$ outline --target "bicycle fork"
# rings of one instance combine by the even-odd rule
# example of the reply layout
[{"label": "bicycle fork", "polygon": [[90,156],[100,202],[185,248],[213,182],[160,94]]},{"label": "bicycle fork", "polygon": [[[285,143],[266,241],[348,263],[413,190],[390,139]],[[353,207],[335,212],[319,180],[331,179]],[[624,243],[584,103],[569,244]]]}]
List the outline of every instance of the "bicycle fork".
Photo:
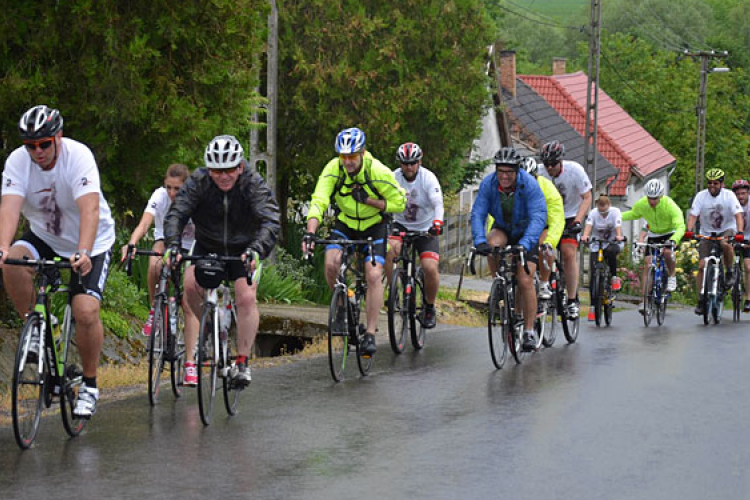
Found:
[{"label": "bicycle fork", "polygon": [[[701,288],[701,293],[705,298],[707,284],[708,274],[706,271],[710,262],[714,263],[716,268],[717,272],[720,272],[720,262],[718,257],[714,256],[709,256],[705,258],[705,263],[703,277]],[[717,295],[718,285],[718,275],[712,279],[710,294]]]}]

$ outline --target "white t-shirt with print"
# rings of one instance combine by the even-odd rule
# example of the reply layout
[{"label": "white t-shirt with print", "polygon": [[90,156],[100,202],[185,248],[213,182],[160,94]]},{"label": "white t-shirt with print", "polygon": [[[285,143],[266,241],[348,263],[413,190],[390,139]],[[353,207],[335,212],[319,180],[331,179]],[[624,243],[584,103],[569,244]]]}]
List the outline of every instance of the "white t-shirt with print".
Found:
[{"label": "white t-shirt with print", "polygon": [[115,241],[114,221],[109,207],[101,191],[99,172],[93,154],[86,145],[63,136],[57,161],[52,171],[44,171],[32,161],[24,146],[13,151],[7,159],[2,176],[2,195],[18,195],[24,198],[22,213],[29,221],[32,232],[48,245],[60,256],[68,258],[79,250],[80,211],[75,201],[80,197],[92,193],[99,193],[99,220],[92,255],[96,256],[110,249]]},{"label": "white t-shirt with print", "polygon": [[735,215],[744,212],[735,194],[730,189],[722,188],[719,193],[715,197],[710,194],[708,190],[704,190],[698,193],[695,198],[690,213],[691,215],[699,217],[700,223],[700,234],[704,236],[709,236],[713,233],[721,233],[725,231],[731,230],[736,232],[737,228]]},{"label": "white t-shirt with print", "polygon": [[744,222],[743,227],[743,235],[746,242],[750,237],[750,201],[745,206],[741,206],[743,210],[743,218]]},{"label": "white t-shirt with print", "polygon": [[583,167],[578,162],[563,160],[561,173],[557,177],[553,177],[547,172],[545,167],[540,169],[541,174],[552,181],[558,190],[563,199],[565,216],[566,219],[576,216],[581,205],[582,201],[581,196],[592,190],[592,185]]},{"label": "white t-shirt with print", "polygon": [[394,175],[400,186],[406,190],[406,209],[401,213],[394,214],[394,220],[411,231],[427,231],[432,225],[434,220],[443,221],[444,213],[443,197],[439,182],[434,173],[420,165],[414,180],[410,182],[405,179],[400,168],[394,171]]},{"label": "white t-shirt with print", "polygon": [[[610,206],[606,217],[602,216],[598,209],[594,209],[589,213],[586,224],[592,226],[591,237],[604,240],[612,241],[616,241],[616,228],[622,225],[621,209]],[[592,243],[590,247],[591,251],[598,251],[599,247],[598,243]]]},{"label": "white t-shirt with print", "polygon": [[[144,212],[151,214],[154,218],[154,240],[164,240],[164,219],[170,208],[172,202],[165,187],[160,187],[153,192],[148,202]],[[182,247],[185,249],[191,249],[195,238],[195,228],[191,218],[185,227],[182,234]]]}]

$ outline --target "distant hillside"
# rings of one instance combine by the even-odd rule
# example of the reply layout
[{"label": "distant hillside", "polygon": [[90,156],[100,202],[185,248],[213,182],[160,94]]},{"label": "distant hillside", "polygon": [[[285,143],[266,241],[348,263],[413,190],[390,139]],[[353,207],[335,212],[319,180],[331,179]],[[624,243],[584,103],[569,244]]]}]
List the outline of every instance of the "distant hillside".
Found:
[{"label": "distant hillside", "polygon": [[570,16],[571,12],[578,12],[583,6],[590,5],[590,0],[512,0],[512,3],[505,3],[509,8],[521,12],[523,12],[512,4],[515,4],[528,10],[537,13],[562,21],[566,20]]}]

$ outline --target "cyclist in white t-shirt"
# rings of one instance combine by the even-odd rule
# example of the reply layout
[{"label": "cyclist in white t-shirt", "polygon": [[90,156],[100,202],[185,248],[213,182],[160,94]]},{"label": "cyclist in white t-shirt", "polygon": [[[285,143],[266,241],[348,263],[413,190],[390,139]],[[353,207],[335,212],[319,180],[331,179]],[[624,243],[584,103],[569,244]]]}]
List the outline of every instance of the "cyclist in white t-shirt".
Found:
[{"label": "cyclist in white t-shirt", "polygon": [[[715,167],[706,171],[707,188],[696,195],[687,220],[685,237],[690,239],[698,219],[700,219],[700,234],[704,236],[722,236],[729,238],[721,242],[724,264],[726,268],[726,288],[730,288],[733,284],[732,267],[734,259],[734,250],[728,239],[735,236],[742,242],[743,235],[743,210],[735,194],[730,190],[724,188],[725,172]],[[703,273],[705,265],[705,259],[709,254],[711,242],[706,240],[701,240],[699,247],[699,255],[700,261],[697,282],[699,297],[695,313],[702,316],[705,305],[705,298],[700,295],[700,287],[703,280]]]},{"label": "cyclist in white t-shirt", "polygon": [[[87,419],[94,415],[99,394],[96,378],[103,340],[103,327],[100,316],[100,303],[108,274],[112,247],[115,240],[114,222],[108,205],[101,191],[99,173],[92,151],[83,144],[62,136],[63,120],[58,110],[40,104],[25,112],[18,123],[23,145],[12,152],[6,162],[2,177],[2,201],[0,205],[0,264],[6,259],[51,259],[57,257],[69,259],[74,270],[81,273],[81,281],[71,272],[72,309],[76,324],[76,337],[83,364],[83,380],[73,412],[78,417]],[[3,279],[7,292],[20,316],[26,314],[34,296],[32,267],[3,266]],[[30,227],[11,247],[21,214],[28,220]],[[38,348],[39,339],[33,339],[32,351]]]},{"label": "cyclist in white t-shirt", "polygon": [[579,267],[577,251],[578,247],[578,234],[581,230],[592,202],[592,185],[583,167],[576,162],[563,160],[565,150],[564,145],[557,141],[553,141],[543,145],[540,152],[540,157],[546,169],[541,174],[552,181],[555,185],[563,199],[566,222],[566,226],[559,244],[563,260],[566,285],[569,297],[576,297],[570,302],[568,314],[574,317],[578,317],[580,309],[578,294]]},{"label": "cyclist in white t-shirt", "polygon": [[[403,212],[394,214],[394,233],[405,231],[430,231],[431,236],[418,238],[415,242],[425,276],[425,311],[424,324],[425,328],[434,328],[436,324],[436,313],[434,305],[439,286],[439,274],[438,270],[439,254],[438,236],[442,231],[444,209],[442,191],[437,178],[434,173],[422,166],[423,151],[416,143],[404,143],[398,148],[396,156],[402,166],[394,172],[395,179],[406,192],[406,207]],[[387,258],[385,270],[389,281],[393,271],[393,261],[401,252],[402,238],[395,233],[389,236],[390,249]]]},{"label": "cyclist in white t-shirt", "polygon": [[[136,245],[148,231],[153,223],[155,225],[153,251],[162,253],[165,251],[163,225],[164,219],[178,191],[190,174],[188,167],[182,164],[172,164],[168,169],[164,181],[164,186],[155,190],[149,199],[140,221],[128,240],[128,244],[121,246],[122,260],[125,259],[129,245]],[[153,304],[153,297],[158,281],[163,261],[160,257],[152,256],[149,260],[149,266],[147,279],[148,285],[149,304]],[[182,243],[183,249],[189,251],[193,244],[195,232],[194,226],[191,221],[186,227],[182,237]],[[154,311],[152,308],[142,330],[143,335],[150,336],[153,322]]]},{"label": "cyclist in white t-shirt", "polygon": [[[736,195],[743,210],[743,238],[745,242],[750,241],[750,204],[748,200],[750,196],[750,182],[744,179],[739,179],[734,182],[732,186],[732,190]],[[745,278],[745,298],[743,308],[743,313],[750,313],[750,248],[741,248]]]},{"label": "cyclist in white t-shirt", "polygon": [[[622,218],[620,209],[612,207],[608,196],[601,194],[596,201],[596,209],[589,213],[581,239],[585,244],[590,237],[611,242],[604,250],[604,258],[610,270],[611,282],[612,291],[620,291],[620,280],[617,276],[617,256],[624,246],[624,239],[621,228]],[[598,257],[599,243],[594,242],[590,246],[590,262],[589,266],[590,276],[593,276],[593,271]],[[588,313],[588,321],[595,321],[593,306]],[[593,286],[593,278],[588,281]]]}]

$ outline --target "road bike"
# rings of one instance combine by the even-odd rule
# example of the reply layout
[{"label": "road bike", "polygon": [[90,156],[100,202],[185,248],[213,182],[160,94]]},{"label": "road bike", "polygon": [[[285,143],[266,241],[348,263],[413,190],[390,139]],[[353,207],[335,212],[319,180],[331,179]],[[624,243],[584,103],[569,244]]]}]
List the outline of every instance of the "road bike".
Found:
[{"label": "road bike", "polygon": [[733,306],[733,321],[739,323],[743,307],[743,300],[745,295],[744,274],[745,276],[743,251],[750,247],[750,243],[745,241],[741,242],[735,241],[733,242],[735,258],[734,256],[733,270],[734,282],[731,291],[731,295]]},{"label": "road bike", "polygon": [[[529,272],[526,260],[526,251],[522,245],[509,245],[504,247],[496,246],[491,249],[490,257],[496,260],[497,267],[491,287],[488,302],[489,306],[488,315],[488,336],[491,358],[495,367],[499,370],[504,366],[509,351],[517,364],[521,364],[532,352],[523,350],[524,316],[519,303],[520,293],[517,282],[516,273],[519,268]],[[541,312],[535,320],[535,328],[537,335],[537,342],[534,352],[541,348],[546,322],[545,312]],[[469,258],[468,266],[472,274],[476,274],[474,263],[477,249],[472,248]]]},{"label": "road bike", "polygon": [[612,278],[609,266],[605,260],[604,255],[604,250],[611,244],[616,245],[618,242],[596,238],[589,238],[589,245],[598,245],[598,249],[596,252],[596,261],[591,272],[591,304],[594,310],[595,322],[596,326],[600,327],[603,319],[607,327],[611,325],[614,306],[614,301],[616,295],[612,289],[611,280]]},{"label": "road bike", "polygon": [[[363,377],[369,374],[372,364],[372,357],[361,352],[361,347],[367,327],[360,323],[361,308],[367,292],[367,285],[365,277],[366,256],[373,266],[376,266],[371,237],[364,240],[334,239],[314,239],[315,245],[337,245],[342,249],[341,262],[333,290],[329,309],[328,328],[328,354],[330,371],[334,381],[340,382],[343,378],[350,349],[354,348],[360,373]],[[312,255],[308,252],[306,258],[310,263]],[[356,253],[356,264],[350,262]]]},{"label": "road bike", "polygon": [[[148,393],[149,401],[152,406],[156,405],[159,395],[162,375],[165,365],[169,365],[172,391],[176,398],[182,397],[185,362],[184,317],[182,302],[181,271],[182,267],[181,263],[173,267],[165,264],[161,266],[158,283],[152,306],[153,311],[152,330],[149,338],[148,359]],[[164,257],[163,253],[147,250],[136,249],[134,245],[129,243],[125,260],[125,269],[128,276],[132,275],[132,261],[134,256],[147,256]]]},{"label": "road bike", "polygon": [[724,299],[726,292],[725,286],[726,280],[723,262],[723,251],[720,243],[728,238],[720,236],[716,236],[715,233],[710,236],[706,236],[698,234],[694,235],[696,240],[706,240],[710,243],[708,256],[705,259],[705,264],[702,284],[701,282],[699,301],[702,297],[704,302],[703,315],[704,325],[708,325],[712,320],[714,324],[720,324],[724,306]]},{"label": "road bike", "polygon": [[[15,357],[12,380],[12,416],[14,435],[17,443],[24,450],[33,444],[38,431],[43,407],[50,408],[55,399],[59,399],[64,428],[71,437],[79,436],[88,419],[75,417],[74,412],[79,389],[83,382],[82,364],[75,337],[75,323],[72,312],[70,288],[63,285],[60,270],[72,268],[70,262],[59,257],[50,260],[20,259],[6,259],[5,265],[33,267],[35,271],[34,286],[36,296],[33,308],[26,316],[19,340]],[[53,296],[59,293],[67,294],[62,325],[56,325],[51,308]]]},{"label": "road bike", "polygon": [[426,329],[423,324],[425,311],[424,286],[424,271],[417,263],[417,249],[415,243],[418,238],[431,236],[428,232],[420,231],[403,231],[398,233],[403,242],[400,253],[394,260],[394,267],[387,304],[388,316],[388,329],[391,348],[397,354],[402,353],[406,344],[407,334],[409,334],[413,348],[420,351],[424,346]]},{"label": "road bike", "polygon": [[634,242],[635,249],[644,248],[645,257],[650,257],[650,262],[646,271],[642,303],[644,324],[647,328],[651,324],[653,317],[656,316],[658,326],[662,325],[665,319],[668,302],[671,297],[671,293],[667,291],[668,274],[664,252],[664,248],[673,248],[673,242],[658,243],[640,242]]},{"label": "road bike", "polygon": [[[230,335],[234,323],[236,327],[236,312],[229,279],[224,269],[224,264],[231,262],[244,262],[241,257],[225,256],[210,253],[206,255],[182,255],[182,260],[195,262],[196,274],[201,270],[207,271],[216,277],[216,287],[205,288],[205,296],[201,311],[198,343],[196,348],[197,356],[198,383],[197,387],[200,416],[203,424],[207,426],[211,424],[219,376],[222,382],[222,389],[226,411],[231,416],[236,414],[240,394],[247,385],[233,381],[233,370],[237,356],[237,342],[236,335]],[[247,275],[248,284],[256,283],[260,270],[260,262],[256,271]]]}]

